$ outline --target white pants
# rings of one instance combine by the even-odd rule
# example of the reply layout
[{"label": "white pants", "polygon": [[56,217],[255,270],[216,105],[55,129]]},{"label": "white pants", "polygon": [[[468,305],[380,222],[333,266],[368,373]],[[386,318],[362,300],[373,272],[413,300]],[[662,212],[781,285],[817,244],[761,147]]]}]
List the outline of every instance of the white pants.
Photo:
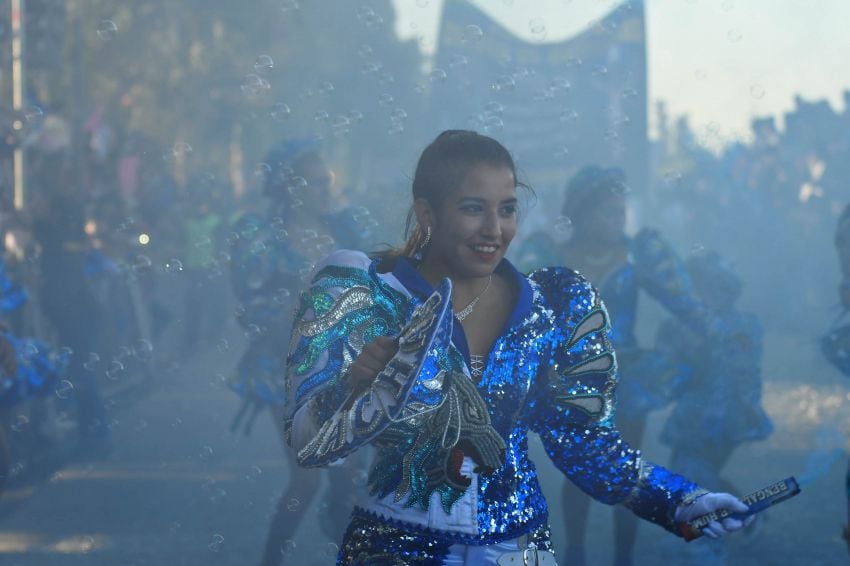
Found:
[{"label": "white pants", "polygon": [[[479,546],[456,544],[452,545],[449,549],[449,553],[443,563],[446,566],[495,566],[499,558],[506,553],[514,553],[526,547],[521,547],[518,538],[490,545],[483,545]],[[523,566],[521,561],[515,563],[515,566]]]},{"label": "white pants", "polygon": [[499,556],[506,552],[517,551],[519,547],[517,540],[516,539],[490,545],[483,545],[479,546],[456,544],[452,545],[449,549],[449,553],[443,564],[446,566],[473,566],[496,565]]}]

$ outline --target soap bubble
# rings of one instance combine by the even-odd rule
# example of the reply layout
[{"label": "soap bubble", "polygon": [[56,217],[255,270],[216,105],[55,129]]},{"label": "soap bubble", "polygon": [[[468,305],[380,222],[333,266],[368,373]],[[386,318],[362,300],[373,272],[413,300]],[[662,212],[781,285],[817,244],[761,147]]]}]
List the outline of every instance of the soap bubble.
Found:
[{"label": "soap bubble", "polygon": [[441,83],[446,81],[447,75],[446,71],[441,68],[434,68],[429,74],[429,80],[433,83],[439,82]]},{"label": "soap bubble", "polygon": [[496,80],[491,86],[492,89],[496,91],[510,91],[516,89],[516,82],[513,76],[509,75],[500,75]]},{"label": "soap bubble", "polygon": [[181,261],[175,258],[172,258],[166,262],[165,267],[165,272],[171,274],[175,274],[183,271],[183,265]]},{"label": "soap bubble", "polygon": [[765,95],[765,90],[763,86],[759,84],[755,84],[750,87],[750,93],[753,98],[757,100],[762,99]]},{"label": "soap bubble", "polygon": [[289,118],[291,114],[291,109],[286,103],[278,102],[273,105],[271,110],[270,115],[275,121],[280,122],[284,121]]},{"label": "soap bubble", "polygon": [[461,41],[464,43],[476,43],[482,39],[484,34],[482,29],[478,25],[470,24],[465,27],[462,36]]},{"label": "soap bubble", "polygon": [[212,552],[216,553],[220,551],[222,546],[225,539],[223,535],[217,533],[212,535],[211,541],[208,545],[208,549]]},{"label": "soap bubble", "polygon": [[545,24],[542,19],[537,18],[533,19],[529,22],[529,30],[534,37],[534,39],[538,41],[544,41],[547,35],[547,29]]},{"label": "soap bubble", "polygon": [[573,229],[573,223],[571,219],[567,216],[562,215],[557,218],[554,225],[556,232],[563,234],[569,234]]},{"label": "soap bubble", "polygon": [[274,62],[271,56],[266,54],[262,54],[257,57],[254,64],[254,70],[259,73],[266,73],[274,69]]},{"label": "soap bubble", "polygon": [[105,19],[100,22],[97,28],[96,32],[99,38],[104,41],[109,41],[115,38],[118,30],[118,26],[115,22],[111,20]]},{"label": "soap bubble", "polygon": [[61,380],[54,389],[56,396],[60,399],[65,400],[70,398],[73,394],[74,386],[69,380]]}]

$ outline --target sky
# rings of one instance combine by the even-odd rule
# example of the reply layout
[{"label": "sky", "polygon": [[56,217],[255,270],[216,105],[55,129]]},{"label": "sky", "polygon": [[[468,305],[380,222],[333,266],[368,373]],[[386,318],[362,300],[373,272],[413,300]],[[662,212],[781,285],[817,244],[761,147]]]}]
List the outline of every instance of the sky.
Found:
[{"label": "sky", "polygon": [[[827,99],[836,110],[844,110],[842,90],[850,88],[850,67],[845,56],[850,50],[850,34],[846,32],[850,16],[850,0],[645,0],[649,78],[650,135],[655,136],[655,101],[664,100],[670,116],[687,115],[695,132],[721,143],[750,137],[750,119],[755,116],[776,116],[781,127],[783,114],[793,109],[795,94],[807,100]],[[571,37],[611,10],[619,2],[610,0],[471,0],[513,34],[531,41],[556,42]],[[397,32],[401,38],[417,37],[423,53],[432,54],[435,48],[443,0],[393,0],[398,15]]]}]

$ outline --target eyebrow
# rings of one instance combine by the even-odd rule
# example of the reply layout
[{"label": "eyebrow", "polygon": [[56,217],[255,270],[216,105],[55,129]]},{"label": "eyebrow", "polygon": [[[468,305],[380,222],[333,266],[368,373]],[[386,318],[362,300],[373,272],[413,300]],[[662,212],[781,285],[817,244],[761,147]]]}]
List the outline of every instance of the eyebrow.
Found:
[{"label": "eyebrow", "polygon": [[[471,202],[479,204],[487,202],[482,198],[478,197],[464,197],[457,200],[458,204]],[[514,204],[518,202],[518,198],[510,198],[502,201],[498,204],[504,205],[505,204]]]}]

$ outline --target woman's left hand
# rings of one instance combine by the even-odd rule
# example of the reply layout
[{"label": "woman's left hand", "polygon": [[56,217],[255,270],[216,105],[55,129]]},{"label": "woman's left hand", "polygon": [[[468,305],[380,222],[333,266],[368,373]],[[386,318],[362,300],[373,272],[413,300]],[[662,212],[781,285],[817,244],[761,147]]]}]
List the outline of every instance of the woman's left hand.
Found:
[{"label": "woman's left hand", "polygon": [[[736,497],[728,493],[708,493],[697,498],[694,502],[687,505],[678,507],[675,514],[675,522],[680,523],[686,523],[712,512],[725,510],[733,514],[742,514],[748,511],[749,507]],[[719,539],[750,524],[754,520],[755,516],[750,516],[743,520],[728,517],[719,521],[711,521],[702,531],[705,536],[714,539]]]}]

